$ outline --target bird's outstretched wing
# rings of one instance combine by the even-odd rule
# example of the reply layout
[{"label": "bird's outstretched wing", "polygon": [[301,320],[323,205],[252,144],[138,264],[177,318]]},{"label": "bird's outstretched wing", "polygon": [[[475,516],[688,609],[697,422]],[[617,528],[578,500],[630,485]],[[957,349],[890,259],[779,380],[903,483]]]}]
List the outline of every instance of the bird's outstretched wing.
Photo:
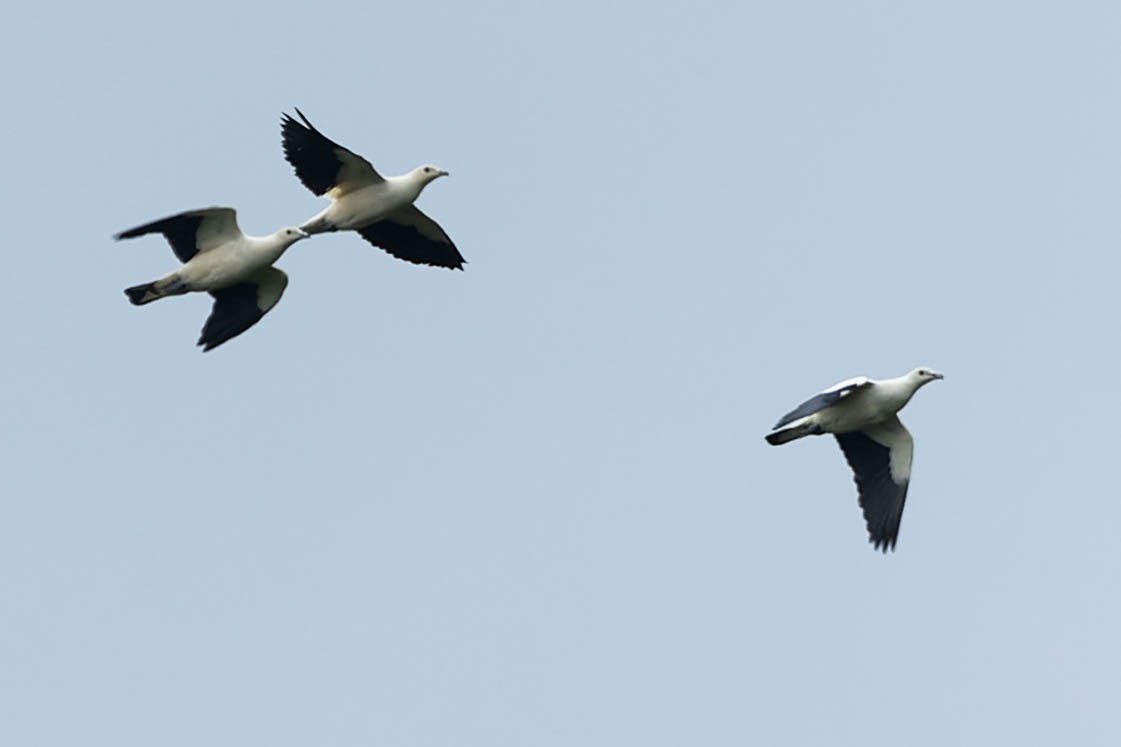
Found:
[{"label": "bird's outstretched wing", "polygon": [[179,260],[185,263],[197,254],[221,246],[244,236],[237,223],[235,209],[227,207],[210,207],[181,213],[142,225],[116,234],[114,238],[121,240],[159,232],[166,238]]},{"label": "bird's outstretched wing", "polygon": [[318,196],[329,194],[334,198],[359,188],[384,181],[368,161],[323,135],[310,122],[297,107],[296,112],[302,123],[287,114],[282,117],[282,144],[286,160],[294,167],[297,176],[308,189]]},{"label": "bird's outstretched wing", "polygon": [[204,353],[241,334],[260,321],[262,317],[278,303],[288,283],[287,274],[274,267],[267,267],[252,274],[247,280],[229,287],[211,292],[215,300],[210,315],[206,321],[197,344],[203,347]]},{"label": "bird's outstretched wing", "polygon": [[913,453],[913,439],[896,415],[863,431],[837,434],[835,436],[853,472],[870,540],[875,549],[885,551],[895,548],[908,489]]},{"label": "bird's outstretched wing", "polygon": [[449,237],[440,226],[412,204],[395,211],[384,219],[359,229],[358,233],[373,245],[382,248],[394,257],[414,263],[462,270],[465,260]]},{"label": "bird's outstretched wing", "polygon": [[857,377],[837,384],[807,400],[785,415],[773,426],[773,430],[780,428],[794,421],[819,411],[837,402],[856,391],[871,385],[872,381],[864,377]]}]

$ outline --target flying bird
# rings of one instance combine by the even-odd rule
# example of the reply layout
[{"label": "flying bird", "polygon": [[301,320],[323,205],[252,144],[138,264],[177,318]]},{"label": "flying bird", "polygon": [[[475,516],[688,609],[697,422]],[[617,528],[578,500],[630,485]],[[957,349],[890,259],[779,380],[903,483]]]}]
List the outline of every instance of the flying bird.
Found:
[{"label": "flying bird", "polygon": [[943,375],[928,368],[916,368],[902,377],[879,381],[859,377],[840,382],[803,403],[780,419],[766,439],[771,445],[780,445],[809,435],[834,434],[853,472],[872,547],[886,553],[889,547],[894,551],[909,483],[913,452],[913,439],[896,415],[920,388],[931,381],[943,379]]},{"label": "flying bird", "polygon": [[282,118],[282,142],[286,160],[293,166],[300,181],[317,196],[327,196],[332,202],[327,208],[303,224],[301,228],[311,234],[342,230],[354,230],[369,242],[397,258],[414,263],[462,270],[465,260],[442,228],[413,204],[427,185],[447,172],[433,165],[422,165],[403,175],[382,177],[367,160],[324,136],[297,108],[296,112],[302,123],[285,113]]},{"label": "flying bird", "polygon": [[134,305],[143,305],[164,297],[195,292],[209,292],[215,299],[211,313],[204,326],[197,344],[208,351],[239,335],[257,323],[280,299],[288,283],[287,274],[272,266],[291,245],[309,235],[304,230],[294,227],[284,228],[267,237],[246,236],[238,227],[235,209],[224,207],[211,207],[181,213],[117,233],[114,238],[121,240],[156,233],[164,236],[183,265],[176,271],[159,280],[125,289],[125,293]]}]

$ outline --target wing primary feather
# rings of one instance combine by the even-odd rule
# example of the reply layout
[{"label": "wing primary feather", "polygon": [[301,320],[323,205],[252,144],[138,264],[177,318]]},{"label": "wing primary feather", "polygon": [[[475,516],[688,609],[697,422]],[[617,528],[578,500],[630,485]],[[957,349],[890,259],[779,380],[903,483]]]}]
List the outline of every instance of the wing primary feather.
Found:
[{"label": "wing primary feather", "polygon": [[891,477],[891,449],[862,432],[851,432],[834,435],[854,475],[854,481],[858,489],[859,503],[864,516],[870,541],[875,549],[885,553],[890,549],[895,549],[909,482],[898,483]]},{"label": "wing primary feather", "polygon": [[[461,270],[466,261],[456,247],[439,226],[414,208],[407,208],[401,217],[407,217],[410,222],[402,222],[392,219],[382,220],[356,230],[364,239],[395,257],[412,263]],[[434,240],[423,235],[416,221],[425,221],[436,229],[445,240]]]},{"label": "wing primary feather", "polygon": [[114,238],[118,240],[134,238],[154,233],[162,234],[168,242],[177,258],[184,264],[198,253],[197,234],[205,215],[186,213],[157,220],[116,234]]},{"label": "wing primary feather", "polygon": [[337,151],[349,153],[349,151],[325,136],[315,128],[299,109],[295,111],[303,121],[303,125],[285,112],[282,121],[282,142],[285,158],[293,167],[299,180],[311,191],[318,196],[322,196],[336,185],[343,165]]}]

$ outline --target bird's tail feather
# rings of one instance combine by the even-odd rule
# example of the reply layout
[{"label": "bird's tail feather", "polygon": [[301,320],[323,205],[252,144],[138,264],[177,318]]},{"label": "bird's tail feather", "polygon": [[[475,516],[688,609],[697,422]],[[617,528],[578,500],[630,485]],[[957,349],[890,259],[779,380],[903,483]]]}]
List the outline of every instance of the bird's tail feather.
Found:
[{"label": "bird's tail feather", "polygon": [[332,232],[338,230],[335,226],[329,223],[324,212],[305,222],[299,227],[310,235],[328,232]]},{"label": "bird's tail feather", "polygon": [[822,431],[818,426],[811,423],[803,423],[771,433],[766,436],[766,441],[772,445],[781,445],[797,439],[812,435],[819,435]]},{"label": "bird's tail feather", "polygon": [[127,288],[124,291],[133,305],[143,305],[167,296],[184,294],[188,291],[186,284],[173,275],[167,278],[144,284]]}]

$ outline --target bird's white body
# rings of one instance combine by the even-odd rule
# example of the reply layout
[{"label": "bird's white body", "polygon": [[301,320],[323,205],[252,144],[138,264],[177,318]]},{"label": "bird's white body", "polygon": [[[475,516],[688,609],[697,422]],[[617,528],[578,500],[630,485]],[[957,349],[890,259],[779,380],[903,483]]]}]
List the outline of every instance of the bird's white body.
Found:
[{"label": "bird's white body", "polygon": [[188,290],[205,292],[222,289],[241,282],[254,273],[275,263],[293,243],[303,237],[302,235],[286,235],[283,230],[266,237],[242,235],[208,251],[201,251],[168,277],[177,279],[185,284]]},{"label": "bird's white body", "polygon": [[919,387],[926,382],[912,372],[901,377],[879,381],[863,379],[847,380],[827,391],[862,381],[867,385],[853,391],[835,403],[804,418],[802,422],[811,423],[825,433],[843,433],[862,430],[897,413],[907,404]]},{"label": "bird's white body", "polygon": [[386,177],[382,180],[352,186],[343,182],[325,193],[331,200],[331,205],[300,226],[310,234],[333,230],[355,230],[384,219],[401,208],[411,205],[419,196],[423,189],[432,179],[424,174],[421,167],[405,175]]}]

